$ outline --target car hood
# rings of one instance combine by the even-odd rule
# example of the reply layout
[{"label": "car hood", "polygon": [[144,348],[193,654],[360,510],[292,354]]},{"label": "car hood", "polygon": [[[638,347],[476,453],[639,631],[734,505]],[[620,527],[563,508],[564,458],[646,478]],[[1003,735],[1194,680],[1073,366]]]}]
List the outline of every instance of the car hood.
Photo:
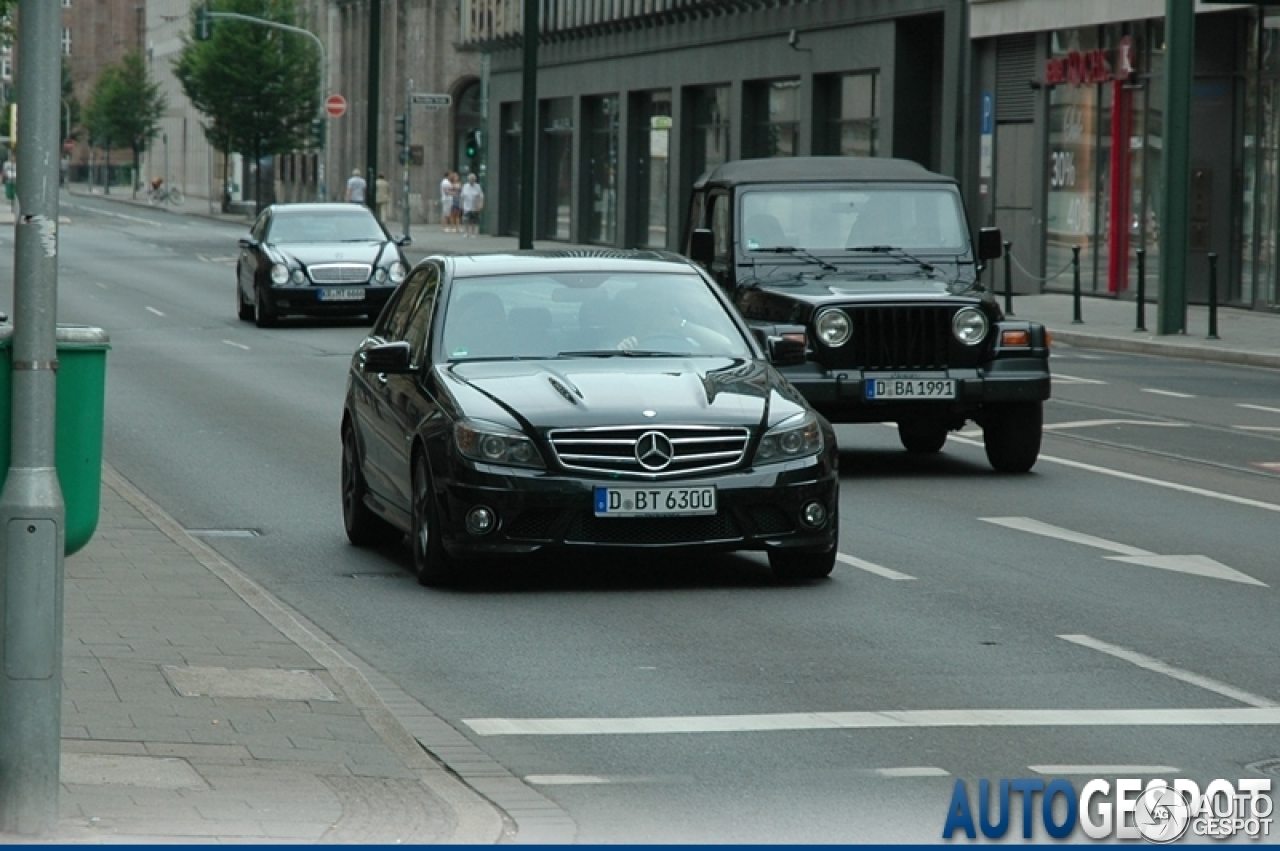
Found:
[{"label": "car hood", "polygon": [[360,241],[358,242],[323,243],[276,243],[272,246],[277,252],[307,265],[318,263],[347,262],[375,264],[388,243],[384,241]]},{"label": "car hood", "polygon": [[762,361],[731,358],[622,358],[456,363],[438,368],[465,414],[485,417],[486,402],[500,406],[524,428],[545,429],[640,424],[771,425],[804,409],[791,386]]}]

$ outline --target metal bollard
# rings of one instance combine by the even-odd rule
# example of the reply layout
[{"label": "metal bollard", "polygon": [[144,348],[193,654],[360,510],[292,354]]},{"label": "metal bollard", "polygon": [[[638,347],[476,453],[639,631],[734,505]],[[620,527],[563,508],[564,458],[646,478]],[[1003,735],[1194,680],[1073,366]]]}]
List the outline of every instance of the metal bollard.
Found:
[{"label": "metal bollard", "polygon": [[1081,246],[1072,246],[1073,257],[1072,261],[1073,269],[1073,324],[1083,324],[1081,313],[1081,291],[1080,258]]},{"label": "metal bollard", "polygon": [[1135,331],[1147,332],[1145,324],[1145,249],[1139,247],[1136,251],[1137,267],[1137,315]]},{"label": "metal bollard", "polygon": [[1215,253],[1211,252],[1207,254],[1209,265],[1209,327],[1207,339],[1214,340],[1220,339],[1217,333],[1217,261],[1219,256]]},{"label": "metal bollard", "polygon": [[1005,314],[1009,316],[1013,316],[1012,299],[1012,269],[1011,242],[1007,240],[1003,242],[1004,256],[1004,276]]}]

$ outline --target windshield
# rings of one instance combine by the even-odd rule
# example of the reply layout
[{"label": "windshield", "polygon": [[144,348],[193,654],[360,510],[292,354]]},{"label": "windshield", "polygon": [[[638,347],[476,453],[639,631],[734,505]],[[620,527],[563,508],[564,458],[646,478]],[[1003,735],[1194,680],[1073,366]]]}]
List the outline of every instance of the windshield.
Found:
[{"label": "windshield", "polygon": [[443,328],[443,351],[448,360],[685,355],[748,358],[753,354],[728,312],[700,277],[690,274],[613,272],[525,274],[456,279],[449,293]]},{"label": "windshield", "polygon": [[846,253],[850,248],[893,247],[914,254],[963,254],[969,247],[960,197],[952,187],[888,185],[874,188],[782,188],[744,192],[742,202],[741,249],[746,252],[765,252],[778,247],[788,247],[821,253]]},{"label": "windshield", "polygon": [[267,241],[278,243],[364,241],[381,241],[387,238],[372,214],[358,210],[344,210],[303,215],[277,215],[271,225]]}]

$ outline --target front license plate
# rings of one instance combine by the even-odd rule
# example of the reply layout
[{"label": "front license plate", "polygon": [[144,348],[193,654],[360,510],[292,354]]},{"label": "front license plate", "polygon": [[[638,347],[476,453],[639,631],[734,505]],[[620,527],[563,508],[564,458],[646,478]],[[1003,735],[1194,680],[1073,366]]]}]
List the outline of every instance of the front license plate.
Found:
[{"label": "front license plate", "polygon": [[594,487],[594,515],[601,517],[644,517],[712,515],[716,513],[716,490],[714,486],[694,487],[650,487],[646,488]]},{"label": "front license plate", "polygon": [[365,299],[365,290],[357,288],[326,288],[317,291],[319,300],[324,301],[359,301]]},{"label": "front license plate", "polygon": [[955,399],[955,379],[915,378],[872,378],[865,381],[865,395],[868,400],[903,399]]}]

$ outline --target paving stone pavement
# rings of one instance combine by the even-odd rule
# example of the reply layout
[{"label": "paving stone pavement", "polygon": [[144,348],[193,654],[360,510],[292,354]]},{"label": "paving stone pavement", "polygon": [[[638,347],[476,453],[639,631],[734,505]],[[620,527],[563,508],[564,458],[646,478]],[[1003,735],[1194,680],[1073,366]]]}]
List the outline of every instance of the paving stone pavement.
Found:
[{"label": "paving stone pavement", "polygon": [[442,767],[388,709],[361,670],[326,638],[181,527],[110,467],[105,467],[99,523],[92,541],[65,560],[60,821],[52,836],[0,836],[0,843],[35,842],[75,843],[492,843],[510,835],[510,823],[496,807]]}]

